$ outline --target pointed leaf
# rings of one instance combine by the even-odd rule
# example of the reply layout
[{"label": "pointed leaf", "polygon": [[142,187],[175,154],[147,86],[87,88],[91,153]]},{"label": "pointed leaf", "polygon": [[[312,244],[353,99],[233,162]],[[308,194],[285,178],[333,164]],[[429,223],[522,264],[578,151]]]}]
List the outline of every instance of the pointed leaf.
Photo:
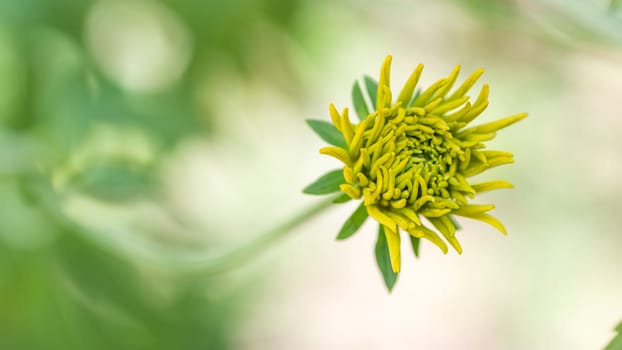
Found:
[{"label": "pointed leaf", "polygon": [[457,231],[462,228],[461,227],[456,220],[454,216],[450,215],[447,215],[448,218],[451,222],[455,228],[455,231]]},{"label": "pointed leaf", "polygon": [[352,90],[352,98],[354,107],[359,120],[365,120],[369,114],[369,111],[360,86],[359,82],[355,80]]},{"label": "pointed leaf", "polygon": [[327,173],[323,175],[311,184],[303,189],[303,193],[316,195],[320,195],[329,194],[335,192],[340,191],[339,186],[340,185],[346,182],[343,175],[343,171],[341,169],[337,169]]},{"label": "pointed leaf", "polygon": [[371,109],[375,110],[376,109],[376,105],[377,95],[378,84],[374,79],[369,76],[365,76],[364,79],[365,84],[367,92],[373,108]]},{"label": "pointed leaf", "polygon": [[368,214],[363,202],[359,206],[353,213],[346,221],[342,227],[337,237],[338,240],[342,240],[347,238],[351,236],[358,231],[367,218]]},{"label": "pointed leaf", "polygon": [[351,200],[352,198],[348,195],[344,193],[338,197],[333,200],[332,203],[338,204],[343,203],[345,203]]},{"label": "pointed leaf", "polygon": [[412,248],[415,256],[418,258],[419,258],[419,252],[420,242],[420,238],[409,235],[411,243]]},{"label": "pointed leaf", "polygon": [[375,247],[375,251],[376,261],[384,280],[386,286],[389,292],[391,291],[397,281],[398,273],[393,272],[388,246],[385,235],[383,226],[379,224],[378,237]]},{"label": "pointed leaf", "polygon": [[411,107],[413,103],[421,94],[421,89],[417,89],[413,97],[410,101],[408,105],[408,107]]},{"label": "pointed leaf", "polygon": [[347,149],[347,145],[343,136],[341,132],[335,128],[335,126],[328,122],[320,120],[308,119],[307,118],[306,122],[319,137],[328,143],[335,146]]},{"label": "pointed leaf", "polygon": [[607,346],[606,346],[604,350],[622,350],[622,323],[620,323],[615,329],[618,333]]}]

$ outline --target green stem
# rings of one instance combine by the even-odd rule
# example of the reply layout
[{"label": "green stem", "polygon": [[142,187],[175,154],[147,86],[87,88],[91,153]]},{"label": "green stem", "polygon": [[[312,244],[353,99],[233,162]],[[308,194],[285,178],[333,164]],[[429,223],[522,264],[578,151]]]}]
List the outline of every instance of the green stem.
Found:
[{"label": "green stem", "polygon": [[290,233],[296,228],[310,219],[318,215],[330,206],[336,198],[330,197],[302,211],[287,221],[278,226],[259,235],[255,239],[244,245],[228,253],[216,258],[207,258],[187,259],[180,265],[178,260],[174,265],[175,269],[179,271],[194,274],[209,275],[221,273],[227,271],[240,265],[262,252],[267,248]]},{"label": "green stem", "polygon": [[[306,209],[295,215],[289,220],[274,228],[265,232],[246,244],[218,257],[208,256],[204,253],[194,253],[174,251],[155,246],[147,247],[140,247],[146,249],[135,249],[120,242],[114,242],[104,238],[109,236],[101,232],[95,235],[85,236],[97,243],[107,246],[111,251],[134,259],[148,261],[163,269],[184,275],[211,275],[227,271],[247,261],[258,254],[308,220],[314,217],[329,207],[336,198],[330,197]],[[40,204],[45,208],[51,220],[73,232],[80,232],[85,230],[92,231],[83,227],[64,215],[59,204],[61,200],[47,182],[36,182],[33,192],[41,202]]]}]

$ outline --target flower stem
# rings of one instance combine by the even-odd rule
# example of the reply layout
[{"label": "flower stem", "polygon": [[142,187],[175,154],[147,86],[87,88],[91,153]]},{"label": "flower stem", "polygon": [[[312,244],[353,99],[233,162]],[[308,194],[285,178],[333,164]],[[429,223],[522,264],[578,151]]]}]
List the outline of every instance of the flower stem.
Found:
[{"label": "flower stem", "polygon": [[[83,227],[66,216],[59,204],[62,200],[52,189],[48,181],[34,181],[32,191],[44,209],[49,219],[69,232],[79,233],[88,230],[90,234],[82,235],[97,244],[105,246],[109,251],[132,259],[150,263],[154,267],[180,275],[196,275],[207,276],[225,272],[242,264],[255,256],[308,220],[314,217],[329,207],[337,197],[331,197],[303,210],[278,226],[261,234],[246,244],[225,254],[218,256],[207,255],[203,252],[199,253],[182,252],[152,245],[148,245],[136,247],[136,244],[128,244],[124,240],[112,239],[104,232]],[[132,236],[129,232],[125,236]]]},{"label": "flower stem", "polygon": [[218,257],[198,257],[194,259],[184,259],[183,263],[176,261],[174,268],[179,271],[192,274],[211,275],[228,271],[246,262],[262,252],[275,242],[289,234],[296,228],[305,222],[319,214],[329,207],[335,199],[335,197],[331,197],[303,210],[278,226],[259,235],[255,239],[240,247]]}]

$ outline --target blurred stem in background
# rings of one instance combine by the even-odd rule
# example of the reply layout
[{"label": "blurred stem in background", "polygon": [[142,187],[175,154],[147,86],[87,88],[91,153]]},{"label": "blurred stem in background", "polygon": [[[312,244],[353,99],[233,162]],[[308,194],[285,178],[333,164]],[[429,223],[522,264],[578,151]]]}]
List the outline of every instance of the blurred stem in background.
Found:
[{"label": "blurred stem in background", "polygon": [[[243,264],[266,250],[281,239],[294,232],[296,228],[318,215],[335,203],[335,199],[343,197],[339,196],[324,199],[293,215],[281,223],[266,231],[258,234],[250,234],[254,239],[226,253],[221,253],[216,257],[204,252],[195,252],[158,249],[159,254],[142,254],[136,251],[129,252],[129,256],[139,257],[153,266],[182,276],[193,275],[204,277],[215,275],[229,271]],[[47,220],[64,229],[70,231],[89,230],[65,215],[58,204],[64,202],[53,190],[50,184],[43,179],[37,180],[29,179],[23,189],[25,195],[46,213]]]},{"label": "blurred stem in background", "polygon": [[194,273],[202,275],[208,275],[222,273],[234,268],[250,260],[287,235],[294,232],[297,227],[308,221],[328,208],[334,203],[335,197],[323,200],[293,216],[281,224],[272,229],[258,235],[250,242],[228,253],[216,258],[212,258],[201,256],[193,259],[187,255],[179,257],[178,261],[168,264],[188,273]]}]

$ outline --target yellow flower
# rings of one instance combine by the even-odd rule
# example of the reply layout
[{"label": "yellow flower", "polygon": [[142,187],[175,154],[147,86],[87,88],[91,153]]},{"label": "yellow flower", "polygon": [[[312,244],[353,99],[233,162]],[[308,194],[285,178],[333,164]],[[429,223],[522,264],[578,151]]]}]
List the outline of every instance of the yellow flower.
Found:
[{"label": "yellow flower", "polygon": [[[447,78],[441,79],[413,97],[423,66],[418,65],[395,100],[390,85],[391,56],[387,56],[382,66],[376,91],[371,80],[367,80],[370,99],[376,110],[369,112],[355,83],[355,108],[361,119],[358,123],[351,121],[347,107],[340,113],[332,103],[329,109],[332,123],[343,140],[321,149],[320,153],[334,157],[343,163],[342,180],[338,188],[352,199],[360,199],[367,213],[382,225],[388,248],[391,268],[396,273],[400,271],[400,230],[416,238],[425,238],[447,253],[447,242],[460,254],[462,249],[456,237],[456,226],[452,216],[456,215],[479,220],[490,224],[506,235],[506,230],[498,220],[486,213],[495,205],[469,204],[477,193],[502,188],[512,188],[511,184],[505,181],[495,181],[476,184],[469,183],[469,178],[491,168],[513,162],[513,154],[504,151],[486,150],[484,142],[494,138],[497,131],[527,117],[523,113],[473,127],[468,125],[488,106],[488,85],[484,85],[477,99],[473,102],[465,95],[483,73],[482,69],[477,70],[450,94],[460,70],[458,65]],[[426,219],[438,232],[433,231],[422,218]]]}]

